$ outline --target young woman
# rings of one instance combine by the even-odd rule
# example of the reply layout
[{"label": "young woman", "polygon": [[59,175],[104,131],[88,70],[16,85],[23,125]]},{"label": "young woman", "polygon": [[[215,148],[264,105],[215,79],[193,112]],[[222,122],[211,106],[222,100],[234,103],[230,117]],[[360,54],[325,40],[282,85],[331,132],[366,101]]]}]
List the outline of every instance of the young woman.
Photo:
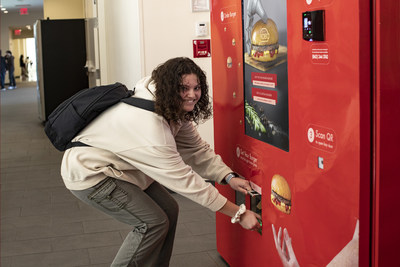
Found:
[{"label": "young woman", "polygon": [[206,142],[202,140],[193,124],[209,118],[211,114],[211,107],[209,102],[208,87],[205,74],[193,61],[187,58],[173,58],[157,67],[152,73],[151,77],[144,78],[136,84],[134,97],[155,100],[155,113],[123,103],[119,103],[108,109],[87,126],[73,141],[80,141],[92,147],[75,147],[65,152],[62,164],[62,176],[66,186],[78,198],[122,222],[132,225],[133,229],[127,236],[113,262],[112,266],[168,266],[172,252],[178,213],[178,204],[163,186],[192,200],[214,211],[220,212],[236,219],[244,229],[257,230],[261,227],[257,220],[260,216],[250,211],[239,212],[239,207],[222,196],[213,185],[204,181],[207,179],[222,183],[228,182],[233,189],[246,193],[250,188],[248,181],[238,177],[209,146]]}]

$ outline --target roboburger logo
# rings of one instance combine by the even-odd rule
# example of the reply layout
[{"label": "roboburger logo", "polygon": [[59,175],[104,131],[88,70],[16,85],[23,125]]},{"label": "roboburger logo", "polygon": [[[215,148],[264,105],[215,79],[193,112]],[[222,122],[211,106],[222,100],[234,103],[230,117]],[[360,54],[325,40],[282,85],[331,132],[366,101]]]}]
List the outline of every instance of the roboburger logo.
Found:
[{"label": "roboburger logo", "polygon": [[237,14],[236,11],[221,11],[221,15],[220,13],[221,18],[221,22],[229,22],[229,20],[235,19]]}]

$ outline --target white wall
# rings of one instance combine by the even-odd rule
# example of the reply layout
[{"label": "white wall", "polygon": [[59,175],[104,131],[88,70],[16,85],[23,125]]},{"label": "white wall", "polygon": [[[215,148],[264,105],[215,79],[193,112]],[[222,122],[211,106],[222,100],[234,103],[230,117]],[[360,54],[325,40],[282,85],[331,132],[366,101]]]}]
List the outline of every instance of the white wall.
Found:
[{"label": "white wall", "polygon": [[44,17],[54,20],[55,19],[80,19],[85,18],[85,7],[84,0],[67,0],[69,1],[61,0],[43,0],[43,7]]},{"label": "white wall", "polygon": [[[207,22],[209,27],[210,12],[191,12],[191,0],[175,0],[171,1],[159,0],[97,0],[99,27],[101,83],[104,84],[119,81],[131,88],[141,77],[151,75],[152,70],[160,64],[171,58],[181,56],[193,58],[192,40],[209,38],[209,36],[199,38],[195,36],[195,22]],[[200,126],[199,131],[202,137],[213,147],[213,122],[210,120]],[[209,95],[212,96],[211,70],[211,58],[193,59],[207,73],[210,89]]]},{"label": "white wall", "polygon": [[[150,75],[153,69],[158,65],[173,57],[185,56],[193,59],[193,51],[192,40],[197,39],[209,39],[211,36],[201,37],[195,37],[195,22],[207,22],[209,28],[210,16],[210,12],[192,12],[191,7],[191,0],[176,0],[172,1],[156,0],[142,0],[143,30],[145,69],[145,75]],[[199,125],[199,131],[201,135],[212,147],[214,146],[213,131],[213,122],[211,118],[207,123]],[[197,58],[193,60],[206,72],[208,82],[210,89],[209,95],[212,96],[211,58]]]},{"label": "white wall", "polygon": [[133,88],[136,83],[142,76],[142,60],[140,32],[140,19],[139,4],[137,0],[120,0],[116,1],[106,0],[98,0],[98,15],[99,27],[101,83],[106,84],[116,82],[121,82],[127,85],[128,88]]},{"label": "white wall", "polygon": [[[144,51],[146,63],[146,74],[150,74],[154,67],[172,57],[183,56],[193,58],[192,39],[202,39],[195,36],[195,22],[200,21],[207,21],[209,24],[210,16],[209,12],[191,12],[191,0],[176,0],[172,1],[152,0],[142,0],[143,4],[142,13],[143,11],[143,31],[145,47]],[[204,70],[208,72],[211,66],[211,62],[210,58],[195,59],[197,64],[201,66]]]}]

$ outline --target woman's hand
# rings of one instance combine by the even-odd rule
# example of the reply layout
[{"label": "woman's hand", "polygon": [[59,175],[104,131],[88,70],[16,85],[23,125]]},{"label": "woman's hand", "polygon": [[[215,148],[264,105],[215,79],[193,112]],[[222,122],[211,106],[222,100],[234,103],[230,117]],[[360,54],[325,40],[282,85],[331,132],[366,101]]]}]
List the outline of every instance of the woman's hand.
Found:
[{"label": "woman's hand", "polygon": [[239,224],[246,230],[257,231],[261,229],[261,226],[258,220],[258,218],[261,222],[261,218],[262,219],[260,215],[253,212],[253,211],[248,210],[247,209],[245,213],[241,215]]},{"label": "woman's hand", "polygon": [[[257,231],[261,229],[261,226],[258,220],[262,219],[260,215],[255,213],[254,212],[250,210],[246,210],[240,217],[239,223],[244,229]],[[225,204],[219,211],[220,212],[230,217],[234,217],[238,211],[240,207],[228,200]]]},{"label": "woman's hand", "polygon": [[229,182],[229,186],[230,184],[231,188],[244,194],[246,194],[248,193],[246,192],[251,190],[251,187],[249,181],[238,177],[233,177]]}]

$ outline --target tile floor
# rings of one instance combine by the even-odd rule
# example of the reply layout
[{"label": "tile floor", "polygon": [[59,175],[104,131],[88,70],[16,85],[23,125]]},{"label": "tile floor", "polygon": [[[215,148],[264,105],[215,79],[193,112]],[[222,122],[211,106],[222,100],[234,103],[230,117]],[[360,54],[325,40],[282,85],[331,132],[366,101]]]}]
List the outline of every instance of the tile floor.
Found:
[{"label": "tile floor", "polygon": [[[129,227],[110,218],[78,201],[64,186],[59,173],[60,163],[62,153],[53,148],[44,133],[43,126],[38,118],[38,110],[35,82],[20,82],[17,89],[1,91],[1,240],[1,267],[31,266],[35,267],[52,266],[58,267],[65,266],[109,266],[126,234],[130,231]],[[201,267],[228,266],[220,256],[216,249],[215,226],[215,214],[208,210],[176,194],[173,194],[180,206],[180,215],[175,244],[170,266],[181,267]]]}]

